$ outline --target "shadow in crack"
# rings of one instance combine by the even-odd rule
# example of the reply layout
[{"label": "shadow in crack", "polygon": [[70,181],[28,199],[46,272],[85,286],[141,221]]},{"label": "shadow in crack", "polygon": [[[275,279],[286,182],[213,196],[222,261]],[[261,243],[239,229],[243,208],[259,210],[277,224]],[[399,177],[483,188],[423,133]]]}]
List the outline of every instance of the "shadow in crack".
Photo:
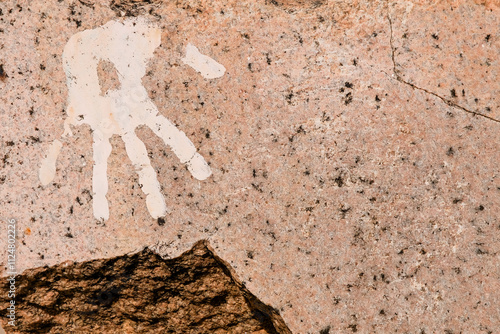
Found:
[{"label": "shadow in crack", "polygon": [[[268,333],[272,334],[291,333],[281,317],[273,308],[261,302],[235,278],[230,267],[212,251],[207,241],[196,242],[193,248],[176,258],[165,260],[147,248],[135,254],[78,263],[65,263],[54,266],[28,270],[16,278],[16,328],[9,327],[8,333],[219,333]],[[4,278],[0,284],[0,315],[3,327],[7,326],[6,312],[9,301],[7,297],[8,282]]]}]

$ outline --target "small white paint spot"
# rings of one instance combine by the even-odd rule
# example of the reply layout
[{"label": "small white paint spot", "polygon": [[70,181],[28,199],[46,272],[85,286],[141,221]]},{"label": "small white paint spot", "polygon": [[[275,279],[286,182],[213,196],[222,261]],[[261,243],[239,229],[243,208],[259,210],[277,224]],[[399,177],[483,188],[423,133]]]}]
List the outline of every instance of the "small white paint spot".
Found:
[{"label": "small white paint spot", "polygon": [[[108,191],[107,168],[107,160],[111,152],[110,138],[115,134],[121,136],[125,144],[126,151],[135,167],[143,191],[146,196],[146,204],[152,218],[160,218],[168,212],[155,171],[151,165],[145,145],[135,134],[135,129],[141,125],[146,125],[169,146],[182,163],[186,163],[189,170],[193,177],[202,181],[211,175],[211,170],[203,157],[197,153],[195,147],[185,134],[159,113],[158,109],[149,97],[141,81],[146,72],[147,63],[161,42],[161,30],[143,18],[132,18],[121,22],[113,21],[95,29],[82,31],[72,36],[65,47],[63,54],[63,65],[66,73],[69,96],[66,110],[68,115],[64,124],[64,136],[71,135],[71,126],[86,124],[91,126],[93,137],[93,209],[95,218],[105,220],[109,219],[109,208],[106,196]],[[57,139],[52,144],[46,157],[42,162],[39,174],[41,184],[46,185],[54,179],[56,168],[56,161],[62,145]],[[98,66],[101,61],[111,62],[117,72],[120,85],[103,93],[99,83]],[[221,76],[221,65],[207,57],[211,61],[206,61],[204,66],[210,67],[209,75],[216,77]]]},{"label": "small white paint spot", "polygon": [[39,172],[39,177],[42,185],[44,186],[50,183],[54,179],[56,171],[56,161],[62,147],[62,143],[58,140],[55,140],[51,145],[48,152],[46,156],[42,161],[41,166]]},{"label": "small white paint spot", "polygon": [[219,78],[223,76],[226,70],[224,66],[213,59],[205,55],[201,54],[197,48],[193,45],[189,43],[186,48],[186,56],[181,59],[185,64],[190,66],[201,74],[204,78],[209,79]]}]

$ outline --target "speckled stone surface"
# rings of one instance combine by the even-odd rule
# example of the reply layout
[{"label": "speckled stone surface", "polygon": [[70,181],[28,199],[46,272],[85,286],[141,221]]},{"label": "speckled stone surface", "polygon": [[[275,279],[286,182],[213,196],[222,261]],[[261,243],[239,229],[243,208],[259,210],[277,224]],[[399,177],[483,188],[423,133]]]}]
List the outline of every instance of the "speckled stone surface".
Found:
[{"label": "speckled stone surface", "polygon": [[[201,239],[209,239],[216,252],[231,265],[252,293],[278,310],[293,333],[461,333],[498,332],[500,321],[500,114],[499,99],[500,9],[496,1],[267,1],[83,1],[9,1],[0,2],[0,219],[16,218],[19,234],[17,253],[19,271],[38,266],[116,256],[149,246],[169,257],[177,256]],[[68,89],[60,55],[72,34],[120,19],[120,14],[145,16],[162,28],[162,44],[156,50],[142,81],[159,112],[184,131],[208,162],[214,174],[204,181],[195,180],[167,147],[146,127],[136,133],[144,141],[170,211],[162,222],[151,218],[136,174],[120,137],[112,137],[113,150],[108,162],[110,217],[105,223],[94,219],[92,211],[92,138],[89,126],[73,127],[74,136],[64,139],[54,182],[42,188],[37,172],[51,142],[62,135]],[[182,62],[189,42],[227,69],[221,78],[208,80]],[[6,226],[1,224],[0,263],[7,263]]]}]

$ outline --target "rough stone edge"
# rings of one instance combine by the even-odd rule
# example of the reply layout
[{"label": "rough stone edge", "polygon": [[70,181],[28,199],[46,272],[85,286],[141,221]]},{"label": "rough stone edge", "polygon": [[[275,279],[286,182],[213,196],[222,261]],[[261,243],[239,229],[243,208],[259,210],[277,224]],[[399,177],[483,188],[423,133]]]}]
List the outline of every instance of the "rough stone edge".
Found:
[{"label": "rough stone edge", "polygon": [[[276,309],[262,302],[246,288],[238,278],[234,269],[224,260],[217,255],[207,240],[200,240],[194,244],[190,251],[202,245],[207,249],[221,266],[223,269],[225,274],[229,276],[234,284],[236,284],[243,292],[245,300],[251,309],[260,311],[266,317],[266,322],[269,321],[272,325],[276,334],[292,334],[292,333],[281,317]],[[272,328],[268,329],[266,323],[266,330],[271,330]]]},{"label": "rough stone edge", "polygon": [[[234,269],[226,261],[219,257],[211,246],[208,240],[203,239],[194,243],[191,248],[177,256],[172,258],[164,258],[157,252],[150,247],[146,246],[139,250],[108,258],[99,258],[86,261],[66,261],[50,266],[45,266],[27,269],[23,274],[27,271],[34,272],[45,270],[51,267],[59,266],[63,264],[67,265],[104,260],[108,260],[128,256],[133,256],[139,253],[147,252],[155,255],[163,261],[167,262],[174,261],[187,255],[198,251],[204,248],[209,252],[221,267],[223,271],[242,292],[246,302],[250,309],[258,311],[261,316],[265,319],[262,324],[265,330],[270,334],[293,334],[281,317],[276,309],[264,303],[251,293],[239,279]],[[2,322],[0,319],[0,334],[7,334],[2,326]],[[22,275],[20,274],[15,277]]]}]

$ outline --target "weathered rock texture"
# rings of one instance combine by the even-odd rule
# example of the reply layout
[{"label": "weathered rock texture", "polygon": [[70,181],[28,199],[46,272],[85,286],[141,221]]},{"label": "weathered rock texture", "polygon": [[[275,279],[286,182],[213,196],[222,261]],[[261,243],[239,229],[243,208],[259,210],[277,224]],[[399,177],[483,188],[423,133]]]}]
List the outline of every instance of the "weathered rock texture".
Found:
[{"label": "weathered rock texture", "polygon": [[291,333],[277,312],[257,299],[231,274],[231,268],[210,249],[207,242],[201,240],[189,251],[174,259],[164,260],[157,254],[147,249],[135,254],[108,259],[77,263],[65,263],[48,268],[40,268],[29,270],[16,278],[18,283],[16,297],[17,315],[16,327],[7,326],[5,312],[8,304],[5,300],[7,286],[4,279],[0,285],[0,320],[9,333],[198,333],[237,333],[280,334]]},{"label": "weathered rock texture", "polygon": [[[231,264],[248,288],[265,303],[277,308],[293,333],[484,333],[497,330],[500,319],[500,116],[499,99],[500,9],[498,0],[341,0],[319,1],[291,0],[180,0],[176,1],[76,0],[5,0],[0,3],[0,219],[18,219],[18,270],[63,262],[107,258],[135,251],[156,243],[159,254],[176,256],[191,248],[195,241],[207,238],[219,255]],[[161,41],[142,80],[157,108],[191,139],[214,173],[204,181],[196,181],[167,147],[146,127],[136,131],[144,142],[171,212],[160,222],[150,217],[136,173],[119,137],[112,138],[113,149],[108,165],[110,219],[104,224],[92,218],[92,136],[89,126],[73,128],[74,136],[64,140],[54,182],[42,188],[36,172],[51,142],[62,134],[67,97],[66,77],[62,67],[61,52],[72,35],[130,15],[147,17],[162,29]],[[207,80],[181,61],[189,43],[227,68],[222,78]],[[0,262],[6,263],[5,225],[0,224]]]}]

